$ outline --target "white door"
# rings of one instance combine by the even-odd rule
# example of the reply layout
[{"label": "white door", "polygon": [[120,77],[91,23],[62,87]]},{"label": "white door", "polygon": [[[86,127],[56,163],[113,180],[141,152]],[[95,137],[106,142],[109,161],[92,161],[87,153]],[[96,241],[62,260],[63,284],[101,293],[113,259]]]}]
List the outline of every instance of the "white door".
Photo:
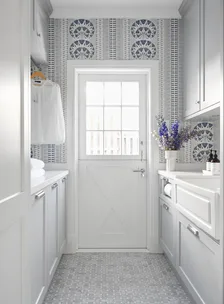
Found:
[{"label": "white door", "polygon": [[8,0],[6,1],[1,1],[0,18],[0,35],[1,39],[0,56],[0,303],[15,304],[30,304],[29,294],[28,251],[28,233],[27,224],[29,205],[30,182],[29,169],[29,155],[30,151],[29,130],[29,42],[29,31],[30,27],[29,20],[29,0]]},{"label": "white door", "polygon": [[146,116],[146,76],[142,74],[129,74],[127,72],[123,74],[109,73],[79,75],[79,209],[79,226],[78,249],[146,249],[146,243]]}]

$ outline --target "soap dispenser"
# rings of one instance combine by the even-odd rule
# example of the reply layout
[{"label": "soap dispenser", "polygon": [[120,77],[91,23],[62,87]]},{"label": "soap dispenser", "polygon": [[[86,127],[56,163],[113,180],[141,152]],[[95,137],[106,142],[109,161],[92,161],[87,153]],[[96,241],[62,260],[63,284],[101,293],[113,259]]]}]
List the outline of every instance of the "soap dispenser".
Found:
[{"label": "soap dispenser", "polygon": [[211,162],[211,170],[212,174],[220,174],[220,160],[218,158],[217,152],[215,149],[215,153],[213,158]]},{"label": "soap dispenser", "polygon": [[208,159],[206,163],[206,169],[207,171],[211,171],[211,163],[213,159],[213,154],[211,149],[210,152]]}]

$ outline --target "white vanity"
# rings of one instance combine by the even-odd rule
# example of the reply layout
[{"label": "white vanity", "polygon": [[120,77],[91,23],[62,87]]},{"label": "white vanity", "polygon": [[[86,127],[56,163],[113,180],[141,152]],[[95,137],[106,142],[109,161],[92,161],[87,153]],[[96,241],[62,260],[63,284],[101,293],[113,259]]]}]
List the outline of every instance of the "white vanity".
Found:
[{"label": "white vanity", "polygon": [[219,177],[206,177],[199,173],[173,172],[159,171],[160,183],[160,239],[162,248],[179,275],[185,285],[196,302],[202,304],[221,304],[221,297],[222,291],[220,262],[221,258],[220,237],[220,204],[219,193],[220,181]]},{"label": "white vanity", "polygon": [[31,304],[38,304],[42,303],[55,271],[57,267],[66,245],[66,186],[68,171],[47,171],[44,177],[33,179],[31,181],[31,207],[30,214],[30,248],[31,270]]}]

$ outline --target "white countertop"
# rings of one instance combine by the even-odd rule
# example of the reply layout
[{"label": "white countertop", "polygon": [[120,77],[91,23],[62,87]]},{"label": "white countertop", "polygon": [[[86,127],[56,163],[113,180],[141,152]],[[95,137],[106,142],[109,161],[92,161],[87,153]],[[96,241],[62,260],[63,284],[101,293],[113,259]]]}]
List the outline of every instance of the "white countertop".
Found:
[{"label": "white countertop", "polygon": [[196,172],[176,171],[171,171],[169,172],[164,170],[160,170],[159,169],[158,174],[166,178],[170,179],[175,180],[176,183],[181,184],[189,184],[194,187],[196,187],[210,191],[220,194],[220,176],[216,176],[216,175],[213,176],[209,175],[205,175],[201,172]]},{"label": "white countertop", "polygon": [[188,171],[190,172],[182,171],[172,171],[160,170],[159,169],[158,174],[167,178],[169,178],[174,179],[179,177],[177,176],[196,176],[201,177],[199,176],[204,176],[202,172],[196,172]]},{"label": "white countertop", "polygon": [[31,195],[35,194],[36,192],[40,191],[46,187],[54,183],[58,180],[68,175],[69,173],[68,169],[63,171],[46,171],[45,175],[41,177],[37,178],[32,178],[31,181]]}]

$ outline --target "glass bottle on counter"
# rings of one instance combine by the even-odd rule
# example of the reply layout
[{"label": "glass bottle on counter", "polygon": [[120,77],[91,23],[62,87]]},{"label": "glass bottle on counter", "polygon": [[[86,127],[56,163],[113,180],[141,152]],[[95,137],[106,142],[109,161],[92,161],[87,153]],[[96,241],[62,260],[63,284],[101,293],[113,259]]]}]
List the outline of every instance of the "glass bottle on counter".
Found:
[{"label": "glass bottle on counter", "polygon": [[213,159],[213,154],[211,149],[210,152],[208,159],[206,163],[206,169],[207,171],[211,171],[211,163]]},{"label": "glass bottle on counter", "polygon": [[212,174],[220,174],[220,160],[218,158],[217,152],[215,149],[215,153],[213,158],[211,162],[211,170]]}]

